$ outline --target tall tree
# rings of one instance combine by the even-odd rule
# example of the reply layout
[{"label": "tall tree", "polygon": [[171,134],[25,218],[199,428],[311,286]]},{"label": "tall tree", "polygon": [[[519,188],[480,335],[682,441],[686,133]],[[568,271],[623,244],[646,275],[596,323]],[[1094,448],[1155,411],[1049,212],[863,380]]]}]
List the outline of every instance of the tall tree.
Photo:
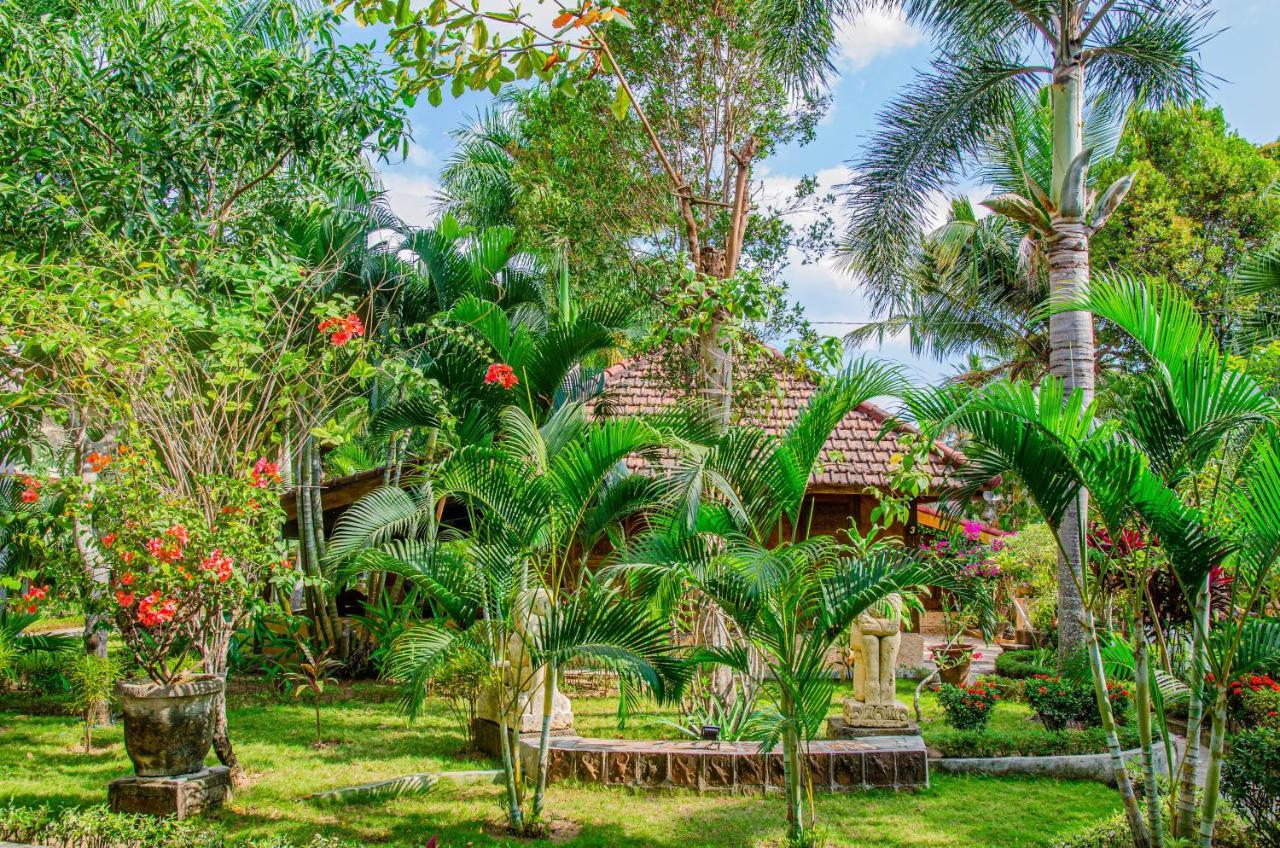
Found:
[{"label": "tall tree", "polygon": [[[846,191],[851,223],[843,246],[853,266],[864,273],[875,306],[893,304],[901,271],[910,258],[934,194],[946,190],[960,172],[975,161],[986,140],[1015,117],[1018,102],[1028,92],[1047,84],[1050,93],[1052,153],[1047,180],[1026,179],[1024,190],[989,200],[989,206],[1037,231],[1044,240],[1050,299],[1079,298],[1089,281],[1089,241],[1121,202],[1131,182],[1123,177],[1096,195],[1088,186],[1090,155],[1084,136],[1086,105],[1108,101],[1113,108],[1190,101],[1202,88],[1197,53],[1209,15],[1204,0],[1029,0],[864,0],[855,6],[895,8],[933,37],[939,53],[932,66],[887,107]],[[1087,312],[1056,312],[1049,321],[1050,373],[1091,399],[1095,383],[1095,346],[1092,321]],[[1059,642],[1063,657],[1082,643],[1080,586],[1082,555],[1076,535],[1065,532],[1059,570]],[[1082,518],[1087,511],[1087,495],[1082,491],[1072,509]]]},{"label": "tall tree", "polygon": [[[799,85],[795,59],[780,56],[773,43],[775,3],[640,0],[636,3],[557,4],[561,12],[547,27],[514,4],[506,11],[479,11],[461,3],[436,3],[417,13],[407,3],[395,8],[372,0],[346,0],[361,21],[395,22],[389,50],[402,61],[405,86],[438,103],[447,84],[455,96],[468,88],[499,91],[505,83],[539,76],[564,96],[596,90],[583,82],[596,76],[610,82],[609,107],[617,120],[625,120],[646,149],[644,167],[665,189],[664,228],[636,239],[665,239],[685,255],[688,274],[669,275],[680,321],[698,327],[688,345],[698,392],[723,426],[730,420],[734,380],[734,344],[746,338],[732,327],[743,320],[733,307],[744,300],[752,281],[739,279],[740,272],[760,269],[761,257],[749,249],[753,241],[772,246],[762,254],[775,260],[781,225],[776,215],[753,214],[752,205],[760,184],[751,177],[756,163],[784,141],[809,138],[825,103],[809,89]],[[689,314],[694,303],[705,308],[706,314]],[[560,154],[577,158],[571,149]]]}]

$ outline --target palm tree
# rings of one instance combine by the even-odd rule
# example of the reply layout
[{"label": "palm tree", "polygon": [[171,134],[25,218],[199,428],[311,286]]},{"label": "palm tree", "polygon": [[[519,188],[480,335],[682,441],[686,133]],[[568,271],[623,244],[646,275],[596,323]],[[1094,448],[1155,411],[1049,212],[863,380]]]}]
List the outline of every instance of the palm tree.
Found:
[{"label": "palm tree", "polygon": [[[518,681],[506,689],[501,732],[511,827],[516,830],[541,821],[543,810],[556,670],[577,657],[596,657],[633,675],[664,699],[679,691],[682,665],[668,644],[666,626],[604,584],[586,577],[574,584],[599,542],[624,538],[626,521],[662,505],[669,489],[661,479],[628,474],[623,463],[629,456],[653,455],[671,439],[640,417],[591,423],[581,402],[559,406],[540,427],[525,410],[511,404],[500,409],[500,428],[491,441],[463,445],[444,460],[432,484],[413,494],[389,486],[369,494],[344,514],[333,534],[331,553],[351,570],[377,569],[406,575],[439,607],[450,626],[431,621],[409,631],[394,645],[387,671],[407,683],[414,694],[460,643],[488,658],[497,673],[503,669],[513,634],[526,634],[530,592],[545,590],[552,610],[545,626],[526,645],[534,668],[545,668],[542,724],[530,819],[525,819],[518,761],[511,754],[506,719],[517,712]],[[436,516],[440,499],[451,499],[467,508],[466,529],[442,528]]]},{"label": "palm tree", "polygon": [[[1050,298],[1072,299],[1083,293],[1089,278],[1089,240],[1121,202],[1131,182],[1124,177],[1097,195],[1087,185],[1091,154],[1084,135],[1086,103],[1144,107],[1191,100],[1201,89],[1201,73],[1196,56],[1209,13],[1203,0],[1061,0],[862,0],[853,6],[899,8],[910,23],[923,27],[933,38],[940,53],[932,68],[887,107],[846,191],[851,224],[843,246],[852,264],[864,273],[875,305],[882,308],[894,302],[900,276],[919,240],[919,228],[935,192],[942,191],[963,168],[975,160],[993,136],[1016,119],[1019,101],[1042,84],[1048,85],[1051,114],[1051,155],[1047,174],[1026,171],[1017,191],[990,199],[988,206],[1024,225],[1043,239]],[[1050,373],[1091,400],[1095,382],[1095,351],[1092,321],[1085,311],[1055,311],[1049,321]],[[1059,573],[1059,643],[1062,657],[1079,645],[1084,635],[1079,622],[1081,600],[1072,593],[1084,561],[1070,532],[1062,540]],[[1085,516],[1088,502],[1083,494],[1072,509]]]},{"label": "palm tree", "polygon": [[903,384],[897,368],[859,361],[818,389],[781,439],[749,427],[731,427],[670,472],[678,507],[664,516],[610,567],[610,572],[626,575],[668,616],[692,588],[730,619],[738,638],[723,644],[703,645],[693,661],[727,666],[742,676],[772,679],[776,688],[759,687],[772,701],[772,708],[752,715],[751,728],[766,752],[782,741],[790,840],[797,845],[809,839],[802,808],[805,769],[801,767],[802,748],[820,731],[835,684],[826,667],[826,654],[856,617],[891,594],[924,585],[953,585],[947,576],[920,564],[902,549],[878,548],[853,554],[827,537],[806,538],[804,504],[810,474],[832,430],[853,409],[870,398],[891,393]]},{"label": "palm tree", "polygon": [[[1277,657],[1276,625],[1250,617],[1280,551],[1274,521],[1280,505],[1276,424],[1280,408],[1249,376],[1230,368],[1191,303],[1175,290],[1121,278],[1096,279],[1085,296],[1058,304],[1054,309],[1083,309],[1120,327],[1146,359],[1147,368],[1134,377],[1125,407],[1105,426],[1094,427],[1094,406],[1077,390],[1064,398],[1063,382],[1051,377],[1036,391],[1027,383],[998,383],[971,399],[947,391],[913,398],[915,412],[934,426],[957,426],[971,434],[966,471],[975,482],[1003,472],[1019,476],[1053,528],[1083,544],[1087,528],[1070,510],[1078,489],[1088,491],[1111,538],[1144,529],[1155,535],[1194,616],[1190,633],[1179,634],[1161,626],[1154,609],[1147,608],[1148,621],[1164,631],[1161,640],[1182,639],[1189,654],[1190,739],[1198,739],[1201,697],[1211,696],[1213,729],[1208,771],[1201,792],[1199,845],[1210,846],[1215,819],[1228,681],[1236,672]],[[1149,560],[1145,555],[1137,566],[1103,559],[1096,575],[1085,571],[1077,588],[1085,601],[1083,620],[1092,677],[1136,846],[1164,844],[1149,720],[1157,677],[1147,667],[1149,633],[1140,616]],[[1113,577],[1123,583],[1135,608],[1128,664],[1136,685],[1148,808],[1145,822],[1128,781],[1106,702],[1105,682],[1110,670],[1094,616]],[[1196,744],[1184,754],[1173,826],[1174,836],[1189,838],[1195,819]],[[1206,613],[1208,581],[1216,569],[1224,569],[1233,615],[1214,623]],[[1212,686],[1206,686],[1206,668],[1212,672]],[[1137,574],[1112,570],[1137,567]]]}]

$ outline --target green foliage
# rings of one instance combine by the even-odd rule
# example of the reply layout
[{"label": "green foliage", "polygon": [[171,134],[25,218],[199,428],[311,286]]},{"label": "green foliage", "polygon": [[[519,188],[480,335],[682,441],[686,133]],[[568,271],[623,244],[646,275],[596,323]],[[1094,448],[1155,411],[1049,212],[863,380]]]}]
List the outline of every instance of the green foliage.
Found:
[{"label": "green foliage", "polygon": [[[1108,820],[1073,836],[1056,840],[1051,843],[1051,848],[1132,848],[1134,841],[1129,825],[1123,813],[1117,813]],[[1217,848],[1262,848],[1256,840],[1256,831],[1228,808],[1220,814],[1213,836],[1213,845]]]},{"label": "green foliage", "polygon": [[1197,104],[1138,113],[1129,121],[1115,157],[1099,167],[1101,181],[1133,173],[1134,182],[1126,201],[1090,243],[1090,258],[1094,269],[1122,268],[1133,273],[1163,279],[1183,289],[1227,333],[1233,320],[1219,312],[1231,302],[1230,280],[1246,255],[1280,235],[1280,196],[1272,190],[1280,175],[1280,164],[1265,157],[1259,149],[1228,127],[1221,108]]},{"label": "green foliage", "polygon": [[1039,718],[1046,729],[1053,731],[1060,731],[1065,729],[1069,721],[1077,717],[1081,711],[1082,697],[1092,698],[1092,691],[1071,685],[1058,678],[1038,675],[1027,681],[1024,689],[1026,701]]},{"label": "green foliage", "polygon": [[[927,734],[929,748],[946,757],[1058,756],[1106,753],[1108,749],[1106,735],[1100,728],[1073,728],[1057,731],[1048,731],[1032,722],[1020,727],[990,727],[978,730],[959,730],[951,728],[931,728]],[[1131,727],[1120,728],[1118,737],[1123,748],[1130,749],[1138,747],[1137,731]]]},{"label": "green foliage", "polygon": [[82,248],[91,234],[153,244],[163,239],[189,243],[230,230],[249,257],[269,244],[285,209],[303,209],[311,199],[359,191],[365,180],[363,154],[398,147],[405,126],[393,87],[367,46],[337,44],[337,19],[330,11],[277,0],[240,4],[203,3],[198,0],[157,0],[142,14],[131,3],[114,1],[98,3],[46,3],[7,5],[0,13],[0,101],[10,106],[0,130],[0,145],[12,152],[0,185],[0,242],[24,254]]},{"label": "green foliage", "polygon": [[1252,826],[1259,844],[1265,848],[1280,846],[1280,730],[1272,728],[1254,729],[1235,735],[1231,741],[1231,753],[1223,767],[1223,792],[1235,805]]},{"label": "green foliage", "polygon": [[64,660],[63,671],[69,685],[69,697],[68,706],[84,721],[84,743],[86,752],[91,751],[93,725],[105,707],[113,701],[115,682],[123,675],[120,661],[112,656],[103,657],[92,653],[72,653]]},{"label": "green foliage", "polygon": [[1023,680],[1040,675],[1051,675],[1055,672],[1056,661],[1048,651],[1040,649],[1006,650],[996,657],[994,665],[996,674],[1013,680]]},{"label": "green foliage", "polygon": [[495,671],[482,654],[464,645],[460,645],[432,676],[430,687],[431,693],[445,700],[467,743],[467,749],[472,750],[475,746],[473,727],[478,702],[485,689],[496,682]]},{"label": "green foliage", "polygon": [[278,836],[250,839],[230,838],[200,821],[114,813],[105,806],[72,807],[59,810],[48,807],[22,807],[11,802],[0,810],[0,839],[33,842],[37,840],[48,848],[77,848],[90,844],[98,848],[296,848],[363,848],[359,843],[318,835],[303,844]]},{"label": "green foliage", "polygon": [[971,685],[959,686],[943,683],[938,693],[938,700],[944,711],[946,722],[952,727],[965,731],[981,730],[985,728],[998,698],[994,689],[981,682]]}]

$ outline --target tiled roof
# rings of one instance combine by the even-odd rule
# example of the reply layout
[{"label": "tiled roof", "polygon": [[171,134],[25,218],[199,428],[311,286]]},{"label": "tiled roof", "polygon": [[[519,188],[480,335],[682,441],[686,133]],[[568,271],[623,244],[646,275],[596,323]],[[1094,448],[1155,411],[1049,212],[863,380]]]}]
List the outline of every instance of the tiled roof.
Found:
[{"label": "tiled roof", "polygon": [[[909,429],[901,425],[882,439],[878,437],[890,414],[870,403],[864,403],[844,418],[833,432],[819,458],[819,466],[811,476],[810,485],[820,489],[847,489],[855,491],[887,485],[891,457],[898,450],[892,434]],[[627,415],[660,411],[683,399],[663,382],[650,361],[639,358],[615,364],[604,372],[604,398],[610,415]],[[783,434],[817,388],[813,381],[779,369],[777,376],[781,394],[741,417],[741,423],[759,427],[774,435]],[[937,489],[946,486],[947,471],[964,462],[963,454],[939,442],[931,458],[932,488]]]}]

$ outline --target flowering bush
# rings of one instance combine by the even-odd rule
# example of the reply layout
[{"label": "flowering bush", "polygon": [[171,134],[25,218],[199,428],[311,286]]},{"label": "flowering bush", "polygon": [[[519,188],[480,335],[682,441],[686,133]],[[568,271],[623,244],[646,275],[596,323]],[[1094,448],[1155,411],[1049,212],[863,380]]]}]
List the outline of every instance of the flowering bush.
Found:
[{"label": "flowering bush", "polygon": [[938,695],[938,700],[944,711],[947,724],[960,730],[979,730],[984,729],[999,698],[995,691],[984,682],[978,682],[968,686],[955,686],[943,683]]},{"label": "flowering bush", "polygon": [[1035,675],[1027,683],[1024,689],[1027,702],[1047,730],[1062,730],[1079,714],[1081,705],[1080,690],[1063,682],[1060,678],[1043,675]]},{"label": "flowering bush", "polygon": [[1280,726],[1280,684],[1269,675],[1247,674],[1231,681],[1228,687],[1228,696],[1227,707],[1229,717],[1233,723],[1250,727],[1269,726]]},{"label": "flowering bush", "polygon": [[[1003,572],[995,557],[1003,547],[1003,540],[997,537],[990,546],[980,542],[983,526],[979,522],[967,521],[962,524],[962,533],[930,542],[921,543],[918,554],[921,559],[950,568],[956,579],[980,586],[984,589],[993,591]],[[940,596],[945,634],[948,643],[954,643],[963,633],[979,624],[975,611],[959,601],[955,593],[943,591]]]},{"label": "flowering bush", "polygon": [[[149,455],[122,446],[113,458],[99,455],[95,462],[104,471],[91,496],[81,491],[79,477],[46,482],[46,487],[62,489],[64,518],[78,517],[97,531],[99,551],[108,572],[108,593],[99,592],[98,584],[90,582],[81,593],[89,613],[105,614],[115,623],[125,645],[140,668],[156,683],[170,683],[180,676],[190,650],[207,658],[255,600],[263,585],[280,570],[281,556],[277,549],[281,514],[274,488],[281,478],[275,464],[261,458],[238,479],[199,478],[208,498],[197,500],[180,491]],[[217,510],[200,509],[200,502],[220,504]]]}]

